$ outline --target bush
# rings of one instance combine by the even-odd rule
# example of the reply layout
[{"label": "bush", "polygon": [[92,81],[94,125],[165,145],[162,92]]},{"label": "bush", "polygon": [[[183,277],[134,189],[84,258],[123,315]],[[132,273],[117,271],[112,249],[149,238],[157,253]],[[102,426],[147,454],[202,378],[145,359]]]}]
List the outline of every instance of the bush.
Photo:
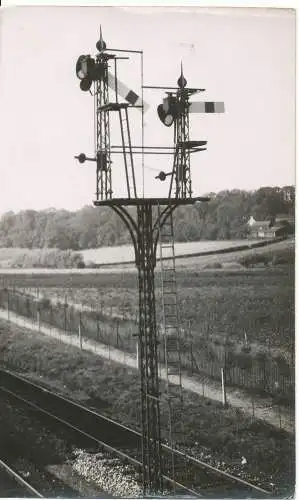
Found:
[{"label": "bush", "polygon": [[243,347],[242,345],[241,351],[244,353],[249,354],[251,351],[251,346],[244,345]]},{"label": "bush", "polygon": [[266,352],[264,351],[260,351],[256,353],[255,357],[256,361],[262,365],[264,365],[266,362],[268,357]]},{"label": "bush", "polygon": [[241,352],[239,353],[235,353],[235,359],[236,365],[245,370],[250,369],[252,366],[252,357],[245,353]]},{"label": "bush", "polygon": [[232,262],[226,262],[222,263],[223,270],[224,269],[243,269],[243,267],[240,262],[234,261],[230,261]]},{"label": "bush", "polygon": [[219,262],[213,262],[206,264],[204,267],[204,269],[220,269],[222,268],[222,264]]},{"label": "bush", "polygon": [[93,261],[86,261],[85,263],[85,267],[90,269],[94,269],[102,267],[101,266],[101,265],[96,263]]},{"label": "bush", "polygon": [[40,308],[40,310],[46,310],[50,309],[51,303],[49,299],[47,298],[44,298],[40,299],[38,303]]},{"label": "bush", "polygon": [[79,261],[77,264],[77,268],[80,269],[84,269],[86,266],[84,261],[82,260],[83,261]]},{"label": "bush", "polygon": [[278,367],[281,374],[285,376],[289,376],[291,371],[290,367],[286,359],[281,355],[277,355],[274,359]]},{"label": "bush", "polygon": [[295,260],[295,253],[290,251],[286,251],[288,250],[285,251],[274,255],[271,261],[272,266],[289,264],[294,264]]},{"label": "bush", "polygon": [[70,250],[48,249],[25,249],[20,251],[12,257],[10,264],[12,268],[79,268],[84,268],[85,264],[82,256],[80,253]]},{"label": "bush", "polygon": [[243,257],[239,259],[239,263],[243,266],[249,268],[247,267],[252,267],[263,264],[265,266],[269,264],[270,260],[270,256],[266,254],[260,253],[254,253],[254,254],[246,256]]}]

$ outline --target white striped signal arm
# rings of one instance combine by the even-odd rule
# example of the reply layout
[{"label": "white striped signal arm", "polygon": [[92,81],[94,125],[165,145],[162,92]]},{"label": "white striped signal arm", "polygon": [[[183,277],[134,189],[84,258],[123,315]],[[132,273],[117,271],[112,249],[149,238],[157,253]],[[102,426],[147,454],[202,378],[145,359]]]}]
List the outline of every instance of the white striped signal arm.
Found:
[{"label": "white striped signal arm", "polygon": [[[115,91],[128,102],[133,106],[142,106],[142,99],[140,96],[118,79],[116,79],[117,86],[116,90],[115,80],[115,76],[111,73],[108,70],[108,84],[111,89]],[[143,100],[143,107],[145,113],[149,108],[149,105],[145,102]]]},{"label": "white striped signal arm", "polygon": [[224,102],[214,102],[204,101],[202,102],[194,102],[190,104],[189,111],[191,113],[225,113]]}]

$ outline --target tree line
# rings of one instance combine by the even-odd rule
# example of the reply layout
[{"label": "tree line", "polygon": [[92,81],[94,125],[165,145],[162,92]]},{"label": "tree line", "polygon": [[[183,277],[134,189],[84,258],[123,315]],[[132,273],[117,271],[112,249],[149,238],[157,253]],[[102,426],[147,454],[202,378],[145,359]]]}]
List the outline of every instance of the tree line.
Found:
[{"label": "tree line", "polygon": [[[130,236],[126,227],[117,214],[109,207],[96,208],[91,206],[86,206],[77,211],[60,210],[53,208],[39,211],[33,210],[26,210],[16,213],[11,211],[4,214],[0,220],[0,247],[41,248],[57,248],[63,250],[79,250],[96,247],[126,244],[130,243]],[[215,240],[228,239],[242,239],[248,236],[249,228],[247,223],[251,215],[257,220],[270,220],[282,215],[293,216],[295,211],[295,186],[285,186],[283,187],[263,187],[255,191],[236,190],[229,190],[206,194],[211,197],[209,202],[194,206],[181,206],[174,213],[175,241],[197,241],[203,239]],[[130,212],[135,213],[133,207]]]}]

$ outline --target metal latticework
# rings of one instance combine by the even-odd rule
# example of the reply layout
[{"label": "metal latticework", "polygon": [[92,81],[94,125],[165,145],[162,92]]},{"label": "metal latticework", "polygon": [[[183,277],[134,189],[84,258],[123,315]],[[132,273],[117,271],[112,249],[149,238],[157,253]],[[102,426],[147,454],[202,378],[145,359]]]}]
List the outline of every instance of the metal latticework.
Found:
[{"label": "metal latticework", "polygon": [[190,92],[185,89],[180,89],[177,93],[177,103],[178,115],[174,122],[174,143],[175,149],[173,170],[174,176],[171,180],[169,195],[179,198],[192,197],[192,191],[190,165],[189,129],[189,98]]},{"label": "metal latticework", "polygon": [[158,346],[159,342],[157,328],[155,290],[155,274],[157,246],[160,231],[177,205],[176,200],[172,200],[168,205],[168,199],[160,200],[165,205],[159,211],[158,216],[153,216],[154,209],[159,203],[159,199],[142,199],[128,200],[124,203],[129,206],[131,203],[137,207],[137,216],[136,221],[124,205],[115,203],[111,201],[94,203],[100,206],[106,204],[112,207],[125,223],[130,231],[135,251],[135,259],[138,272],[139,294],[139,363],[141,387],[141,419],[144,495],[162,492],[163,488],[162,478],[163,474],[161,459],[160,391],[159,386]]},{"label": "metal latticework", "polygon": [[154,271],[156,260],[156,247],[154,237],[152,219],[152,206],[150,202],[137,206],[138,236],[138,258],[137,262],[139,281],[139,333],[141,388],[142,394],[141,408],[142,416],[142,448],[144,468],[144,482],[149,492],[155,492],[162,491],[161,448],[159,392],[157,342],[158,344],[157,332],[155,298],[155,282]]},{"label": "metal latticework", "polygon": [[96,199],[99,200],[111,199],[112,195],[111,157],[110,138],[110,121],[108,104],[109,100],[108,75],[108,61],[103,52],[97,55],[97,59],[99,66],[99,79],[95,80],[94,87],[95,110],[96,116],[96,161],[97,165],[96,170]]},{"label": "metal latticework", "polygon": [[[163,473],[161,459],[161,438],[159,376],[158,371],[158,344],[156,314],[154,269],[156,265],[156,253],[159,235],[168,233],[168,243],[164,239],[161,243],[162,254],[169,243],[171,250],[170,266],[164,265],[162,275],[164,322],[164,348],[167,373],[167,402],[171,411],[170,435],[173,436],[173,418],[178,419],[174,412],[180,412],[180,405],[172,403],[173,397],[182,402],[180,350],[180,333],[176,289],[172,211],[178,206],[193,204],[200,201],[208,201],[208,198],[192,198],[190,163],[190,153],[202,150],[198,147],[207,142],[189,140],[189,97],[201,89],[185,89],[187,83],[182,73],[178,81],[178,89],[174,92],[167,92],[168,96],[158,108],[158,114],[165,126],[171,126],[174,120],[174,147],[144,146],[144,113],[147,106],[143,99],[143,89],[148,88],[162,89],[159,87],[147,87],[143,85],[143,55],[142,51],[107,48],[100,31],[100,38],[96,45],[98,52],[94,58],[88,55],[81,55],[76,64],[76,74],[80,81],[80,90],[89,91],[94,82],[95,128],[95,158],[88,158],[83,152],[75,157],[83,164],[86,160],[96,162],[96,195],[95,206],[110,206],[119,216],[126,225],[130,233],[134,247],[139,283],[139,357],[141,400],[141,416],[143,471],[143,495],[163,492]],[[173,170],[169,173],[160,172],[157,178],[163,181],[171,174],[171,180],[168,198],[139,198],[137,193],[133,158],[135,154],[142,154],[142,161],[145,154],[174,154]],[[128,59],[128,57],[114,56],[115,52],[139,54],[141,63],[141,96],[117,79],[117,59]],[[112,184],[112,154],[122,155],[123,161],[127,196],[122,198],[113,197]],[[128,110],[138,107],[141,111],[142,145],[132,145]],[[110,112],[118,112],[121,140],[121,145],[111,145]],[[200,112],[217,112],[214,103],[198,103]],[[112,60],[114,64],[114,75],[108,70],[108,65]],[[134,218],[128,207],[135,207],[137,216]],[[109,93],[109,89],[114,90],[113,101]],[[152,216],[158,206],[158,215]],[[123,102],[118,102],[121,95]],[[173,477],[175,466],[173,462]]]}]

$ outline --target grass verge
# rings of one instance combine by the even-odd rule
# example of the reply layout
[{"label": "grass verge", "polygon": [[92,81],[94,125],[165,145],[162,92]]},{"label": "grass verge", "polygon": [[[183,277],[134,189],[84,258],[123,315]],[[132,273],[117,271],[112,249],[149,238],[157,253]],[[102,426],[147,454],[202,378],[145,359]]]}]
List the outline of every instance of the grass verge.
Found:
[{"label": "grass verge", "polygon": [[[93,354],[81,351],[74,347],[64,345],[54,340],[31,331],[9,326],[6,322],[0,321],[0,352],[2,362],[46,383],[71,396],[85,402],[92,400],[100,406],[101,412],[133,427],[138,428],[140,406],[139,402],[140,394],[138,373],[114,362],[104,360]],[[184,422],[187,448],[199,457],[232,472],[282,494],[288,494],[294,483],[294,436],[248,417],[236,408],[223,408],[221,404],[190,393],[186,392],[184,412],[180,417]],[[161,408],[162,420],[162,433],[165,440],[168,435],[167,427],[168,413],[167,409],[163,404]],[[242,455],[248,460],[246,465],[241,464]],[[176,440],[180,442],[179,433]]]}]

